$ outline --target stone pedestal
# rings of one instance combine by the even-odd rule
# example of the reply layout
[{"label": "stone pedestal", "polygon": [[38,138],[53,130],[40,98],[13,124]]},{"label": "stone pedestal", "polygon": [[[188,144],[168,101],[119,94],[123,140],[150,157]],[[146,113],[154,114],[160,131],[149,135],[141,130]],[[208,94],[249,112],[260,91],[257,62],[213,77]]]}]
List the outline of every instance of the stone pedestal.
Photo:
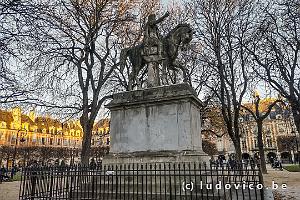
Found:
[{"label": "stone pedestal", "polygon": [[113,99],[106,107],[110,109],[111,113],[110,129],[111,143],[110,155],[102,160],[107,163],[157,162],[177,162],[208,161],[207,155],[203,153],[202,149],[201,130],[201,112],[200,114],[201,103],[193,89],[187,84],[178,84],[176,85],[163,86],[140,90],[119,93],[113,95]]}]

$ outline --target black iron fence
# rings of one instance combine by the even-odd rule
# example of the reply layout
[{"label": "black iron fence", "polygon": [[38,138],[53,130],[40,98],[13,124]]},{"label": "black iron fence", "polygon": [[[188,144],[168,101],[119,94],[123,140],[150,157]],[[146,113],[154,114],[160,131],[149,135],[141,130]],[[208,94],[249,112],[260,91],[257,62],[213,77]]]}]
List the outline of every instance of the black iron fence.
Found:
[{"label": "black iron fence", "polygon": [[80,200],[130,200],[157,200],[218,199],[246,199],[252,200],[263,199],[263,183],[260,171],[257,167],[252,167],[241,164],[218,166],[214,166],[197,163],[159,163],[155,164],[129,164],[105,165],[94,168],[83,166],[51,167],[31,167],[23,169],[23,173],[20,190],[20,199],[25,200],[29,199],[32,200],[38,199],[61,200],[71,199]]}]

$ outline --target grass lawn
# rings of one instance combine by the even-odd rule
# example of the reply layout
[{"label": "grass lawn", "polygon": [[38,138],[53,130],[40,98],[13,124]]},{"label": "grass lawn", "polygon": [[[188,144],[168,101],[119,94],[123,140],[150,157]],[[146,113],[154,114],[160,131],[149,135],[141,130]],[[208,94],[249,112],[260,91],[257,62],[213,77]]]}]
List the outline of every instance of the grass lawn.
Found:
[{"label": "grass lawn", "polygon": [[286,165],[288,166],[283,166],[283,168],[290,172],[300,172],[300,168],[299,165]]}]

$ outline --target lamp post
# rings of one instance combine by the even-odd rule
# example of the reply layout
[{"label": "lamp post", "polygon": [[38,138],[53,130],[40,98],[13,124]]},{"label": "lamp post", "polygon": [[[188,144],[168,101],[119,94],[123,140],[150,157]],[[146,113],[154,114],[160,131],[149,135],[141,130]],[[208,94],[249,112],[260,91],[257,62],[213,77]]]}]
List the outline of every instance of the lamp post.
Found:
[{"label": "lamp post", "polygon": [[16,140],[15,142],[14,151],[12,163],[11,178],[12,179],[14,175],[14,169],[16,156],[17,150],[17,148],[19,136],[20,131],[24,131],[26,132],[20,140],[20,142],[24,142],[25,140],[23,137],[27,135],[27,130],[25,129],[19,129],[17,133]]},{"label": "lamp post", "polygon": [[74,144],[72,149],[71,150],[71,158],[70,165],[74,165],[75,163],[75,156],[76,144],[77,144],[76,140],[74,140]]}]

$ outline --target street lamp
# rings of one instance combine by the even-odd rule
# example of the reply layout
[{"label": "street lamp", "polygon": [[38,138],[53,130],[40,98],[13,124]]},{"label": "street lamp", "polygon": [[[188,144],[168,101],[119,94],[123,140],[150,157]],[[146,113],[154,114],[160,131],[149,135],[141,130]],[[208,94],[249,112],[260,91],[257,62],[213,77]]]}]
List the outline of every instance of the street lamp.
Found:
[{"label": "street lamp", "polygon": [[11,178],[12,179],[14,174],[14,170],[15,160],[17,151],[17,147],[19,135],[20,130],[21,131],[25,131],[26,133],[24,134],[23,132],[23,136],[20,140],[20,142],[24,142],[25,140],[24,138],[27,134],[27,130],[25,129],[19,129],[17,133],[15,145],[14,147],[14,151],[12,163]]},{"label": "street lamp", "polygon": [[298,165],[300,166],[299,154],[299,150],[298,137],[298,132],[297,132],[293,130],[292,131],[291,133],[295,136],[296,144],[297,157]]}]

